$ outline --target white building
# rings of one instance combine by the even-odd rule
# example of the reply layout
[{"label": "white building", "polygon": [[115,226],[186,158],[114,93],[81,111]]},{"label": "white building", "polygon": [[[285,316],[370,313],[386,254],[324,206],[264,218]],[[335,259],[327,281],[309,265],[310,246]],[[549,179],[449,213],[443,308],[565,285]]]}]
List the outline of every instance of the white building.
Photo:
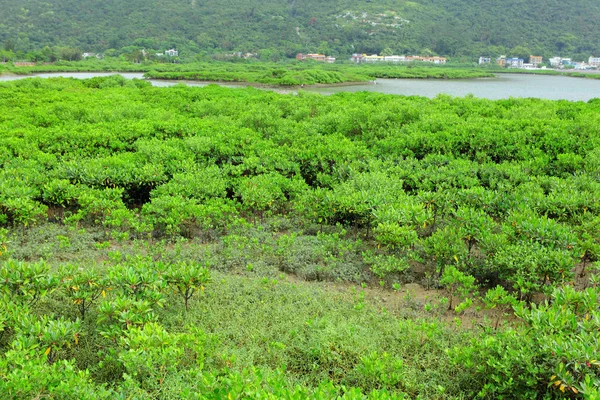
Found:
[{"label": "white building", "polygon": [[557,67],[561,65],[561,57],[556,56],[558,57],[553,57],[549,59],[550,65],[553,67]]},{"label": "white building", "polygon": [[383,57],[383,61],[388,62],[392,62],[396,63],[399,62],[403,62],[406,60],[405,56],[401,55],[393,55],[389,56],[385,56]]},{"label": "white building", "polygon": [[491,57],[479,57],[479,65],[484,64],[490,64],[491,62]]},{"label": "white building", "polygon": [[409,62],[416,61],[427,62],[431,62],[437,64],[445,64],[447,60],[443,57],[439,57],[435,56],[433,57],[415,56],[395,55],[387,56],[359,54],[352,54],[351,61],[358,63],[376,63],[385,62],[390,63]]},{"label": "white building", "polygon": [[594,68],[600,67],[600,57],[595,57],[591,56],[593,57],[589,57],[588,63],[590,67],[596,67]]},{"label": "white building", "polygon": [[524,60],[520,58],[507,58],[506,61],[506,66],[510,68],[522,68],[524,64]]},{"label": "white building", "polygon": [[364,62],[363,61],[364,54],[358,54],[356,53],[352,55],[351,60],[352,61],[358,63]]},{"label": "white building", "polygon": [[411,61],[430,62],[436,64],[445,64],[447,60],[447,59],[443,57],[433,56],[407,56],[405,61]]},{"label": "white building", "polygon": [[574,65],[571,58],[561,58],[560,65],[567,66]]},{"label": "white building", "polygon": [[178,51],[174,49],[169,49],[164,52],[164,55],[172,57],[177,57],[178,55]]},{"label": "white building", "polygon": [[363,55],[363,62],[371,63],[374,62],[383,62],[385,57],[374,54],[376,55]]}]

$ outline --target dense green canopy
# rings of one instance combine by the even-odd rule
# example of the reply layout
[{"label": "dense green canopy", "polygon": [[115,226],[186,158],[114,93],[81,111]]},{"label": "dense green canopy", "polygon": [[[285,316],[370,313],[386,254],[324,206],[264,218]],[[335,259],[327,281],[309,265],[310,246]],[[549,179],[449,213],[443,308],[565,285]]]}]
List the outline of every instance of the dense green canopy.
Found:
[{"label": "dense green canopy", "polygon": [[[433,99],[366,93],[342,93],[328,97],[304,92],[288,95],[252,89],[174,87],[157,88],[144,81],[114,76],[84,80],[35,78],[0,84],[0,397],[71,399],[123,398],[178,399],[371,399],[574,398],[597,399],[600,385],[600,235],[600,104],[532,99],[489,100],[440,96]],[[417,301],[414,286],[430,288]]]}]

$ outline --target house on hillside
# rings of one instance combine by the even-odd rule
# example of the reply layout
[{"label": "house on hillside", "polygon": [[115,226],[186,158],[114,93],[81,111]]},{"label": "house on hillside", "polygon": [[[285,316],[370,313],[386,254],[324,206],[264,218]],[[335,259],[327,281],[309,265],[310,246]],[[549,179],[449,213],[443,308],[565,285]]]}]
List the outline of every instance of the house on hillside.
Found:
[{"label": "house on hillside", "polygon": [[395,63],[402,62],[406,61],[406,57],[402,55],[392,55],[390,56],[384,56],[384,62],[391,62]]},{"label": "house on hillside", "polygon": [[479,65],[486,64],[490,64],[491,62],[491,57],[479,57]]},{"label": "house on hillside", "polygon": [[364,62],[363,61],[363,57],[366,55],[362,54],[358,54],[356,53],[354,54],[353,54],[350,60],[353,62],[358,63]]},{"label": "house on hillside", "polygon": [[364,55],[363,60],[363,61],[367,63],[382,62],[384,61],[384,58],[385,57],[374,54],[372,55]]},{"label": "house on hillside", "polygon": [[326,55],[322,54],[317,54],[319,53],[313,54],[310,53],[306,55],[305,59],[311,59],[317,61],[325,61],[326,59]]},{"label": "house on hillside", "polygon": [[421,61],[427,62],[431,62],[435,64],[439,64],[441,65],[446,64],[447,59],[443,57],[439,57],[435,56],[436,57],[423,57],[423,60]]},{"label": "house on hillside", "polygon": [[600,57],[595,57],[591,56],[588,60],[588,63],[590,67],[596,68],[600,67]]},{"label": "house on hillside", "polygon": [[174,57],[178,57],[178,51],[175,49],[168,49],[170,50],[165,50],[164,55],[167,56]]},{"label": "house on hillside", "polygon": [[522,68],[524,64],[524,60],[520,58],[507,58],[506,61],[506,66],[509,68]]},{"label": "house on hillside", "polygon": [[550,62],[551,67],[557,67],[561,65],[561,57],[556,56],[549,59],[549,64]]},{"label": "house on hillside", "polygon": [[367,63],[380,62],[392,62],[396,63],[405,61],[405,56],[394,55],[388,56],[371,55],[361,54],[352,54],[351,61],[358,63],[369,62]]},{"label": "house on hillside", "polygon": [[429,62],[436,64],[445,64],[447,60],[443,57],[439,57],[435,56],[431,57],[423,56],[410,56],[398,55],[382,56],[374,54],[375,55],[357,54],[352,54],[351,61],[358,63],[376,63],[385,62],[389,63],[410,62],[414,61]]},{"label": "house on hillside", "polygon": [[441,65],[446,63],[447,59],[443,57],[433,56],[406,56],[405,60],[408,61],[415,61],[428,62]]},{"label": "house on hillside", "polygon": [[571,58],[561,58],[560,65],[563,66],[574,66],[575,64],[572,60]]},{"label": "house on hillside", "polygon": [[496,64],[502,67],[505,67],[506,65],[506,56],[504,55],[502,55],[496,59]]},{"label": "house on hillside", "polygon": [[536,56],[530,55],[529,62],[530,63],[534,65],[536,67],[543,63],[543,57],[541,56]]},{"label": "house on hillside", "polygon": [[407,61],[405,55],[395,55],[385,56],[373,55],[369,56],[365,54],[353,54],[350,60],[357,63],[370,62],[368,63],[379,62],[389,62],[394,63],[403,62]]},{"label": "house on hillside", "polygon": [[322,54],[309,53],[309,54],[298,53],[296,57],[296,60],[301,61],[312,60],[329,63],[334,63],[336,59],[336,58]]}]

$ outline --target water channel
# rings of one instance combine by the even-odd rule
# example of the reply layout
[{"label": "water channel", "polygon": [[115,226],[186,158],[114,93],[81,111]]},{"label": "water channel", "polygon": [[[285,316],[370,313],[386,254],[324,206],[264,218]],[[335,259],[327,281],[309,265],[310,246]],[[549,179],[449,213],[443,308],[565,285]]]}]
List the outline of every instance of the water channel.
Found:
[{"label": "water channel", "polygon": [[[494,99],[503,99],[513,97],[529,97],[556,100],[586,101],[600,96],[600,79],[587,79],[562,76],[519,74],[499,74],[494,78],[461,79],[455,80],[425,79],[379,79],[373,84],[348,85],[338,86],[311,87],[304,90],[328,95],[340,92],[352,92],[365,91],[401,95],[412,95],[432,97],[442,94],[460,97],[470,95],[481,98]],[[68,77],[82,79],[112,75],[116,73],[101,73],[65,72],[63,73],[41,73],[28,76],[0,75],[0,81],[7,81],[32,77],[48,78],[53,77]],[[191,86],[205,86],[211,83],[204,82],[151,80],[152,85],[159,87],[166,87],[181,83]],[[119,73],[129,79],[143,79],[143,73]],[[248,84],[218,83],[227,87],[244,87]],[[274,90],[285,93],[295,91],[279,88]]]}]

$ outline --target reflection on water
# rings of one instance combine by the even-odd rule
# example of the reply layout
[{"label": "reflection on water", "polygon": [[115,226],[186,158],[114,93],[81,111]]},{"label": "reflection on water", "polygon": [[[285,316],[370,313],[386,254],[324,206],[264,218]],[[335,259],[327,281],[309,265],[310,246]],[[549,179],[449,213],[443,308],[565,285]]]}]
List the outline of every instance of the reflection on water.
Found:
[{"label": "reflection on water", "polygon": [[[310,88],[304,90],[328,95],[340,92],[352,92],[365,91],[401,95],[414,95],[432,97],[442,94],[461,97],[469,95],[482,98],[495,99],[500,99],[512,97],[531,97],[558,100],[585,101],[600,96],[600,80],[567,77],[563,76],[514,74],[500,74],[495,78],[485,78],[458,80],[420,79],[378,79],[375,84],[367,84]],[[104,72],[85,73],[81,72],[43,73],[32,75],[40,78],[57,77],[65,77],[82,79],[112,75],[116,73]],[[191,86],[203,87],[211,83],[205,82],[149,80],[153,85],[159,87],[167,87],[182,83]],[[129,79],[143,79],[143,73],[133,73],[125,72],[119,74]],[[7,81],[26,78],[30,76],[23,76],[1,75],[0,81]],[[236,88],[249,86],[243,83],[227,83],[219,85]],[[285,93],[294,92],[294,90],[281,89],[267,89]]]}]

